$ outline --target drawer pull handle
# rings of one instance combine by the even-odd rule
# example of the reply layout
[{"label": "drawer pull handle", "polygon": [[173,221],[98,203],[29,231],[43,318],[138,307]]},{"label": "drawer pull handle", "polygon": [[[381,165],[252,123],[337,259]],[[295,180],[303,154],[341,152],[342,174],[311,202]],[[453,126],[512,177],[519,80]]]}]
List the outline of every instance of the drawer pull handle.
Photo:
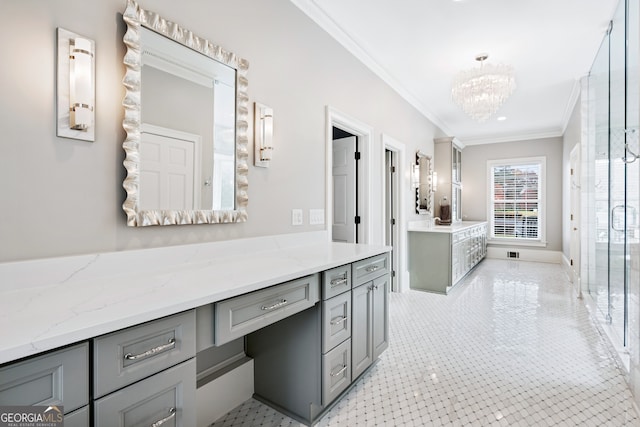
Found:
[{"label": "drawer pull handle", "polygon": [[342,278],[337,278],[330,281],[330,284],[332,288],[336,286],[342,285],[347,283],[348,279],[345,277]]},{"label": "drawer pull handle", "polygon": [[346,316],[341,316],[331,320],[330,324],[333,325],[337,325],[346,321],[349,318]]},{"label": "drawer pull handle", "polygon": [[261,306],[261,310],[266,311],[274,310],[287,304],[287,300],[285,299],[281,299],[280,301],[270,306]]},{"label": "drawer pull handle", "polygon": [[330,373],[331,377],[336,377],[342,375],[347,369],[347,365],[343,365],[341,369],[334,373],[335,372]]},{"label": "drawer pull handle", "polygon": [[170,420],[175,417],[176,413],[176,409],[172,406],[169,410],[169,415],[162,419],[155,422],[150,426],[153,427],[158,427],[162,425]]},{"label": "drawer pull handle", "polygon": [[377,265],[373,265],[366,268],[367,273],[368,272],[373,272],[379,269],[380,267]]},{"label": "drawer pull handle", "polygon": [[161,345],[136,355],[129,353],[125,354],[124,357],[127,360],[135,360],[147,357],[155,354],[169,349],[175,347],[175,338],[169,339],[167,344]]}]

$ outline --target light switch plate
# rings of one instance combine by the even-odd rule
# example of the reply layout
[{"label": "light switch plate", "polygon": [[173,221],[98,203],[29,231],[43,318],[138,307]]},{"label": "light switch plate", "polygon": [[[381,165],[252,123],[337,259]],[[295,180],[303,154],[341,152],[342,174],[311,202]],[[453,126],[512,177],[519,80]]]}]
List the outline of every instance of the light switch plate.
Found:
[{"label": "light switch plate", "polygon": [[292,225],[302,225],[303,223],[303,213],[302,209],[292,209]]},{"label": "light switch plate", "polygon": [[324,209],[310,209],[309,212],[309,221],[310,225],[320,225],[324,224]]}]

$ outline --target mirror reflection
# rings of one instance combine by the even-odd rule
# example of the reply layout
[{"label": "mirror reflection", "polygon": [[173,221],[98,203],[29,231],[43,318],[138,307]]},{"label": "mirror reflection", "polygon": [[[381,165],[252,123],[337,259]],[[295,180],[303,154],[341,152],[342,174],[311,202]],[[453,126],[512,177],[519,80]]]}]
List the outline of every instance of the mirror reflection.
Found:
[{"label": "mirror reflection", "polygon": [[142,128],[140,150],[140,208],[144,210],[156,209],[183,210],[193,209],[230,210],[235,208],[235,179],[234,175],[235,157],[235,70],[147,29],[141,28],[142,59],[141,80],[141,116]]},{"label": "mirror reflection", "polygon": [[127,176],[123,185],[127,192],[127,198],[123,206],[128,218],[127,223],[134,226],[229,222],[246,221],[247,187],[247,85],[245,76],[248,65],[246,61],[152,12],[143,10],[133,0],[129,0],[123,17],[128,27],[124,39],[127,49],[124,62],[127,70],[123,81],[127,90],[124,101],[125,117],[123,125],[128,134],[125,143]]},{"label": "mirror reflection", "polygon": [[421,214],[432,214],[432,157],[418,151],[416,155],[416,164],[418,169],[417,174],[416,203],[416,213]]}]

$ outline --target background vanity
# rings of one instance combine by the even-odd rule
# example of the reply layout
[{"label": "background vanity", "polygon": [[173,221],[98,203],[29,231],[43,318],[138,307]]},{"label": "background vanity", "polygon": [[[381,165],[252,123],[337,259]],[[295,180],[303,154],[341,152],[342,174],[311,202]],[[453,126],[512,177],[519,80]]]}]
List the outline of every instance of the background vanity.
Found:
[{"label": "background vanity", "polygon": [[440,226],[434,225],[429,221],[417,221],[409,223],[409,270],[412,289],[423,290],[446,294],[487,255],[487,222],[463,221],[447,226]]},{"label": "background vanity", "polygon": [[[431,168],[432,158],[417,152],[416,160],[419,170],[416,186],[417,206],[428,205],[424,201],[431,197],[435,198],[436,209],[417,209],[417,213],[426,214],[426,220],[410,221],[408,227],[409,241],[408,246],[409,258],[410,288],[446,294],[487,255],[487,223],[483,221],[462,221],[462,208],[461,203],[462,181],[461,166],[463,145],[454,137],[435,138],[435,154],[433,172]],[[445,197],[450,204],[452,224],[448,225],[435,225],[433,217],[440,217],[440,203]]]}]

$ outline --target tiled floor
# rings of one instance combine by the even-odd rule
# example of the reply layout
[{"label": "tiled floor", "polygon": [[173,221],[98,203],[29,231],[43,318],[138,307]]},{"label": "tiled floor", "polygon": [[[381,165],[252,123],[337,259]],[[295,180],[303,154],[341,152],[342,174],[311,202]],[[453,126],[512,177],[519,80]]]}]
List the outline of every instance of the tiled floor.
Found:
[{"label": "tiled floor", "polygon": [[[320,422],[320,426],[616,426],[640,426],[640,421],[632,405],[632,397],[611,349],[596,328],[583,304],[573,296],[561,266],[517,261],[485,260],[448,296],[413,291],[390,296],[390,345],[379,362]],[[216,426],[296,426],[300,424],[251,399],[212,425]]]}]

